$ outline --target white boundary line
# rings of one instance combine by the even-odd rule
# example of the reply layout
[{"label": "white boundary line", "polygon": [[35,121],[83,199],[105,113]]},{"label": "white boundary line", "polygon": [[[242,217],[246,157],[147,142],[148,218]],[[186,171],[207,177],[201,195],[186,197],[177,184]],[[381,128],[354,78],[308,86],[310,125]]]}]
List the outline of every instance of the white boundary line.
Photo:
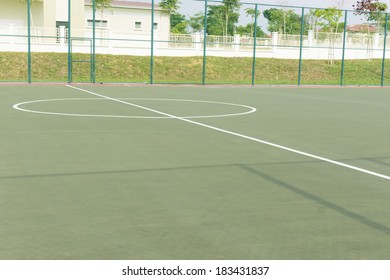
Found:
[{"label": "white boundary line", "polygon": [[[172,119],[172,117],[164,116],[159,117],[153,116],[137,116],[115,115],[109,115],[87,114],[66,113],[54,112],[31,110],[22,108],[23,105],[35,103],[48,102],[64,101],[75,100],[107,100],[107,98],[64,98],[60,99],[53,99],[35,100],[31,101],[23,102],[13,105],[14,109],[31,113],[66,116],[87,117],[95,117],[118,118],[123,118],[146,119]],[[204,103],[219,104],[245,108],[250,110],[244,112],[227,114],[214,115],[182,116],[182,118],[189,118],[193,119],[198,118],[214,118],[225,117],[238,116],[252,113],[256,111],[256,108],[245,105],[239,104],[219,102],[212,101],[196,100],[172,99],[143,98],[121,98],[120,100],[135,100],[158,101],[166,101],[189,102]]]},{"label": "white boundary line", "polygon": [[132,106],[149,111],[179,120],[200,126],[242,138],[260,143],[291,152],[294,153],[326,162],[343,167],[357,171],[374,176],[378,177],[383,179],[390,180],[390,176],[378,173],[368,170],[351,165],[342,163],[337,161],[326,158],[294,149],[290,148],[280,145],[256,138],[237,133],[205,124],[195,121],[176,116],[166,113],[149,108],[117,99],[96,93],[83,89],[67,85],[67,87],[84,92],[97,96],[110,100]]}]

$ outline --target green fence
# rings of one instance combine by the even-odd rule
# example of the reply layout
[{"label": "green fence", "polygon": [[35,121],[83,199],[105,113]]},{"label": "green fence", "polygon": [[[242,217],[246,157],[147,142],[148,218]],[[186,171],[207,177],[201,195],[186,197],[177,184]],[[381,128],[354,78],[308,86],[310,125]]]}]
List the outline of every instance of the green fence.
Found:
[{"label": "green fence", "polygon": [[[388,46],[387,41],[388,13],[359,14],[351,10],[273,5],[241,2],[235,7],[226,7],[222,1],[205,1],[188,0],[182,10],[172,13],[162,8],[159,1],[129,2],[114,2],[108,7],[101,7],[96,0],[66,0],[57,7],[48,0],[22,2],[6,0],[0,14],[0,82],[41,82],[132,83],[162,84],[166,83],[185,84],[308,85],[371,85],[384,86],[390,84],[387,56]],[[13,11],[24,11],[15,15],[15,20],[8,20]]]}]

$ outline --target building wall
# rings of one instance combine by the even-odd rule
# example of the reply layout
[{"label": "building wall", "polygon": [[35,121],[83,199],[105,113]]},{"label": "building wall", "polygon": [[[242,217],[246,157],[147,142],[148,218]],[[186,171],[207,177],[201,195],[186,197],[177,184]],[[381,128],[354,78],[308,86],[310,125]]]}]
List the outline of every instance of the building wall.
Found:
[{"label": "building wall", "polygon": [[164,41],[168,41],[169,40],[170,32],[170,16],[168,12],[160,11],[159,13],[155,14],[155,21],[158,21],[160,24],[159,30],[160,36],[160,40]]},{"label": "building wall", "polygon": [[55,36],[56,34],[55,24],[56,18],[55,8],[56,6],[56,1],[50,0],[52,1],[44,0],[43,5],[43,22],[42,26],[44,31],[44,36]]},{"label": "building wall", "polygon": [[[143,34],[150,33],[151,27],[151,13],[150,9],[140,8],[122,8],[115,7],[107,9],[101,14],[98,9],[96,13],[96,20],[101,20],[101,17],[108,22],[108,28],[117,33],[126,33]],[[41,27],[49,29],[55,29],[57,21],[68,22],[68,0],[42,0],[37,2],[32,3],[31,7],[32,17],[32,24],[36,27]],[[14,24],[16,26],[27,26],[27,9],[26,4],[16,0],[0,0],[1,7],[0,12],[0,25]],[[87,26],[87,19],[92,19],[92,6],[86,5],[84,0],[71,0],[71,19],[72,31],[84,30]],[[167,34],[163,36],[168,38],[170,29],[169,24],[169,14],[160,10],[155,9],[155,22],[159,25],[155,33],[158,34]],[[135,22],[142,22],[142,28],[135,28]]]},{"label": "building wall", "polygon": [[[5,25],[12,24],[16,26],[27,26],[27,4],[16,0],[0,0],[1,9],[0,10],[0,25]],[[42,22],[42,13],[38,13],[40,8],[42,10],[42,2],[36,2],[31,5],[32,19],[34,25]]]},{"label": "building wall", "polygon": [[43,2],[34,2],[31,6],[31,23],[33,27],[39,27],[43,26],[44,20],[43,6]]},{"label": "building wall", "polygon": [[[58,21],[68,21],[68,0],[54,0],[56,1],[50,0],[46,0],[46,2],[52,2],[55,4],[54,7],[51,8],[55,10],[55,20]],[[72,1],[71,4],[73,4]]]},{"label": "building wall", "polygon": [[[125,8],[112,7],[103,11],[103,13],[99,10],[96,11],[96,21],[107,21],[107,28],[115,34],[121,34],[136,37],[150,36],[147,38],[150,39],[151,29],[151,11],[147,9]],[[160,39],[162,38],[167,39],[169,36],[170,27],[169,14],[156,9],[155,14],[154,22],[157,23],[157,29],[155,29],[155,37]],[[85,20],[92,20],[92,6],[85,6]],[[140,28],[138,23],[141,23]]]},{"label": "building wall", "polygon": [[[85,3],[84,5],[84,0],[71,0],[71,20],[72,36],[84,36],[86,25],[86,21],[84,11]],[[65,1],[63,0],[56,0],[59,1]]]},{"label": "building wall", "polygon": [[[42,20],[39,21],[39,27],[43,27],[43,36],[56,36],[57,32],[56,28],[57,26],[57,22],[68,22],[68,0],[43,0],[43,6],[39,9],[33,12],[37,14],[41,13]],[[83,12],[84,6],[84,0],[71,0],[71,20],[72,36],[83,36],[85,28],[85,20]]]},{"label": "building wall", "polygon": [[[65,35],[63,29],[60,35],[57,29],[59,22],[63,22],[65,26],[69,26],[68,11],[68,1],[71,3],[71,33],[72,37],[91,37],[92,31],[91,25],[88,28],[88,20],[92,20],[92,8],[91,4],[85,4],[86,0],[38,0],[31,5],[33,35],[43,36],[48,37],[38,39],[45,43],[58,43],[59,36],[64,37]],[[107,25],[100,29],[98,25],[96,37],[105,38],[99,42],[104,45],[108,45],[107,38],[133,39],[133,42],[124,42],[124,46],[133,47],[150,46],[146,41],[150,40],[151,32],[151,12],[150,8],[141,5],[132,7],[112,7],[103,11],[97,10],[96,17],[97,21],[107,21]],[[0,4],[4,7],[0,11],[0,31],[5,34],[12,33],[17,29],[19,33],[14,35],[21,35],[27,32],[27,9],[26,4],[18,0],[0,0]],[[169,13],[165,12],[158,8],[155,8],[154,21],[158,26],[154,29],[155,40],[168,41],[170,30]],[[16,27],[8,27],[10,24]]]}]

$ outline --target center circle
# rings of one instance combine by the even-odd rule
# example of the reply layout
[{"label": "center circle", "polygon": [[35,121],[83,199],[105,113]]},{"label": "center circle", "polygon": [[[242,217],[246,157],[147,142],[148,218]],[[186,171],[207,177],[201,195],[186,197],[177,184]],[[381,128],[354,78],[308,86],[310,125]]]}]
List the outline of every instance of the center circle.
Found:
[{"label": "center circle", "polygon": [[[222,114],[200,115],[178,116],[174,115],[168,116],[163,115],[161,116],[148,116],[120,115],[102,114],[104,115],[96,114],[84,114],[70,113],[56,112],[36,110],[32,110],[25,108],[24,109],[25,105],[37,103],[65,101],[78,101],[85,100],[89,101],[104,100],[108,100],[105,98],[66,98],[62,99],[49,99],[29,101],[20,103],[13,105],[13,108],[22,111],[32,113],[52,115],[87,117],[116,118],[150,119],[171,119],[180,118],[184,119],[207,118],[227,117],[234,116],[244,115],[252,113],[256,111],[256,108],[250,106],[239,104],[222,102],[199,100],[177,99],[170,99],[148,98],[116,98],[116,100],[121,101],[129,100],[134,101],[156,101],[179,102],[183,102],[211,104],[215,104],[233,107],[245,108],[242,112]],[[127,104],[130,106],[132,105],[129,101]],[[153,109],[154,113],[159,111]],[[144,106],[145,110],[150,108],[145,107]]]}]

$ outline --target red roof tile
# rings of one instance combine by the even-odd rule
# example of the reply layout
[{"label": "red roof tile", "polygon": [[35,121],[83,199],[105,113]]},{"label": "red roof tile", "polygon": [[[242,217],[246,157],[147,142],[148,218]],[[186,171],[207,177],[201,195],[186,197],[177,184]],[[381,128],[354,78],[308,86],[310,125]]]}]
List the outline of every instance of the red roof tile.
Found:
[{"label": "red roof tile", "polygon": [[352,25],[348,25],[347,27],[347,31],[354,32],[367,32],[367,29],[369,29],[369,32],[375,32],[377,31],[377,27],[372,25],[362,24],[356,24]]}]

